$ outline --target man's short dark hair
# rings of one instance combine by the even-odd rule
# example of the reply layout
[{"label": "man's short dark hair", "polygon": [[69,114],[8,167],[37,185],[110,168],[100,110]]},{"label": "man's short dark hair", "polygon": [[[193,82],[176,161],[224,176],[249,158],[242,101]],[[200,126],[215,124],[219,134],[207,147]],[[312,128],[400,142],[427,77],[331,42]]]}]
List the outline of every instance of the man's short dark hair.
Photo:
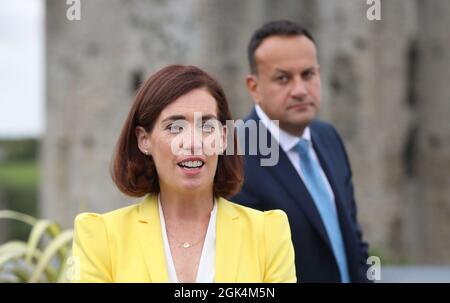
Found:
[{"label": "man's short dark hair", "polygon": [[256,30],[252,36],[247,49],[248,55],[249,64],[251,73],[255,74],[257,73],[257,69],[255,57],[255,50],[259,47],[263,40],[271,36],[291,36],[304,35],[314,43],[315,43],[314,39],[312,36],[305,28],[298,24],[287,20],[276,20],[264,24],[263,26]]}]

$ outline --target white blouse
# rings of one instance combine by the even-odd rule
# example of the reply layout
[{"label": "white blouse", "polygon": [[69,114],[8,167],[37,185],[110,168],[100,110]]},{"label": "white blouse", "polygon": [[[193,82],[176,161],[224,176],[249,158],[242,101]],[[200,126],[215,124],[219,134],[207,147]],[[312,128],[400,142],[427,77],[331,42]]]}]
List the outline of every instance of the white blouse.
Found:
[{"label": "white blouse", "polygon": [[[208,226],[201,255],[196,279],[196,283],[214,283],[215,269],[216,228],[217,206],[217,201],[214,201],[214,205],[212,209]],[[164,217],[162,210],[160,198],[158,194],[158,207],[163,240],[167,270],[168,270],[169,283],[178,283],[178,280],[168,240]]]}]

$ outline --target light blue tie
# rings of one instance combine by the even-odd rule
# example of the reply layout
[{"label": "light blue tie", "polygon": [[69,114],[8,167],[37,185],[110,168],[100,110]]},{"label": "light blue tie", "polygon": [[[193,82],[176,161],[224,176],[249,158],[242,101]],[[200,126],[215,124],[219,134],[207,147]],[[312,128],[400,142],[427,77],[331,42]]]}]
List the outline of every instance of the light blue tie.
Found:
[{"label": "light blue tie", "polygon": [[334,202],[327,189],[325,181],[320,173],[321,169],[318,162],[312,158],[312,147],[310,141],[301,138],[296,147],[298,154],[299,152],[301,169],[303,173],[304,182],[315,203],[325,227],[327,233],[338,265],[342,282],[346,283],[350,282],[348,270],[345,250],[337,214],[334,208]]}]

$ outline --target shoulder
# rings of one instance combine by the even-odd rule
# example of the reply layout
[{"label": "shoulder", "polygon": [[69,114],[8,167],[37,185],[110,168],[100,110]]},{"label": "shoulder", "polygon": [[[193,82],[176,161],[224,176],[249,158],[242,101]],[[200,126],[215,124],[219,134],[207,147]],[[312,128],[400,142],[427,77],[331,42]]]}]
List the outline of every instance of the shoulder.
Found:
[{"label": "shoulder", "polygon": [[262,211],[234,203],[223,198],[221,198],[222,207],[232,215],[238,217],[247,223],[253,225],[259,225],[261,229],[265,229],[266,226],[275,225],[279,226],[283,226],[289,228],[288,218],[286,214],[283,210],[277,209],[265,211]]},{"label": "shoulder", "polygon": [[102,214],[90,212],[82,213],[76,216],[74,224],[74,238],[72,246],[73,257],[77,257],[81,265],[79,282],[109,282],[113,281],[113,273],[115,253],[117,249],[117,243],[123,242],[123,240],[133,234],[132,228],[133,224],[129,224],[137,215],[140,204],[136,204]]},{"label": "shoulder", "polygon": [[319,120],[313,120],[313,121],[310,125],[311,132],[313,136],[316,136],[316,138],[321,138],[325,140],[330,144],[336,144],[334,145],[339,146],[344,150],[345,150],[344,143],[340,135],[334,126],[330,123]]},{"label": "shoulder", "polygon": [[245,122],[251,120],[258,121],[259,119],[259,118],[256,112],[256,108],[253,106],[252,108],[245,118],[243,119]]},{"label": "shoulder", "polygon": [[291,239],[290,229],[287,216],[285,212],[281,210],[260,211],[224,200],[222,204],[234,213],[235,217],[239,217],[241,229],[241,233],[245,239],[245,247],[251,247],[249,255],[253,260],[256,259],[260,261],[260,267],[262,274],[262,282],[296,282],[294,249]]},{"label": "shoulder", "polygon": [[314,119],[309,125],[312,131],[326,134],[327,133],[333,134],[337,134],[336,128],[330,123],[318,119]]},{"label": "shoulder", "polygon": [[76,216],[74,224],[76,230],[84,227],[94,230],[98,228],[116,227],[120,228],[137,217],[141,203],[137,203],[132,205],[120,208],[109,212],[103,213],[87,212],[81,213]]}]

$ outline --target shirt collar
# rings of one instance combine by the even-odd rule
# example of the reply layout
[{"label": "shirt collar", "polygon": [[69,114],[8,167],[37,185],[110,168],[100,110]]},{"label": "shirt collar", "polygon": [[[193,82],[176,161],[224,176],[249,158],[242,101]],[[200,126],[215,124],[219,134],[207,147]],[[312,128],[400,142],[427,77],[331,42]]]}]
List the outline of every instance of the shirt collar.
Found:
[{"label": "shirt collar", "polygon": [[264,125],[270,132],[275,139],[277,139],[280,145],[285,152],[289,151],[296,146],[300,139],[304,139],[311,143],[311,134],[309,126],[305,128],[305,129],[301,137],[295,136],[287,132],[280,128],[274,123],[271,120],[261,108],[259,105],[255,105],[255,109],[258,116]]}]

